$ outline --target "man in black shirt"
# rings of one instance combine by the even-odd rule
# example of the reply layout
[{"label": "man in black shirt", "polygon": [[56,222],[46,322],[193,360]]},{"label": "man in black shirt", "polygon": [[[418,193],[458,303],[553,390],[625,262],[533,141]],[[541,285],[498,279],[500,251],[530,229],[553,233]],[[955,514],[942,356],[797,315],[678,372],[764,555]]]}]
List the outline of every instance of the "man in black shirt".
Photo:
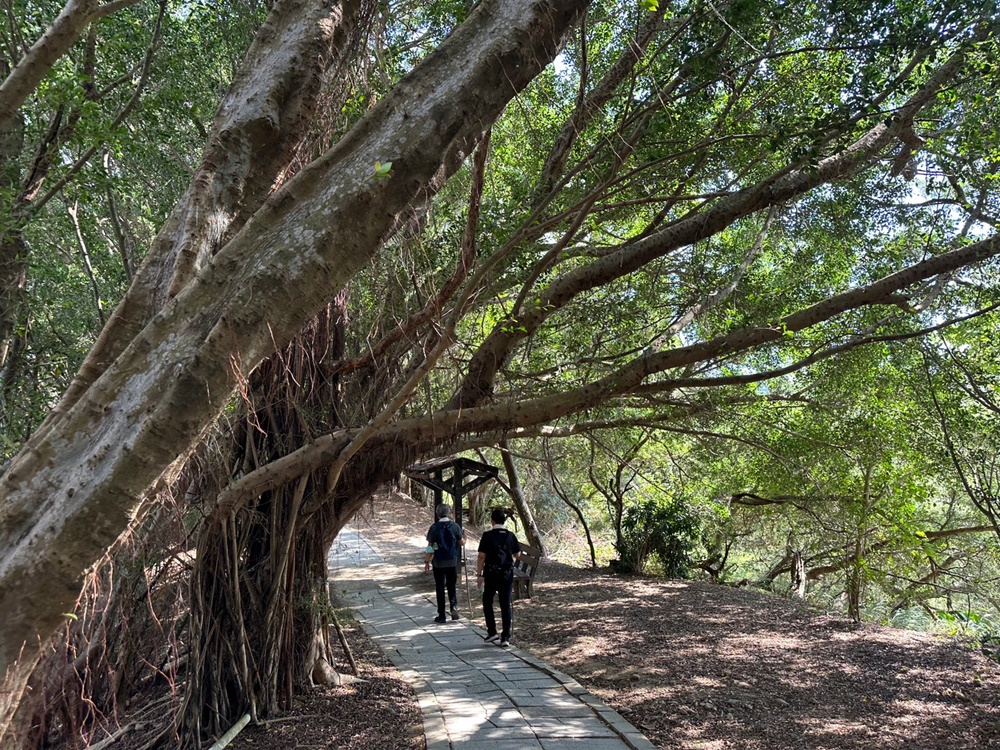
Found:
[{"label": "man in black shirt", "polygon": [[[491,529],[483,534],[478,547],[477,568],[477,582],[483,589],[482,599],[487,631],[486,641],[493,642],[499,638],[501,648],[509,647],[512,633],[512,600],[513,565],[520,553],[520,545],[515,535],[504,527],[507,514],[503,509],[495,508],[491,514],[493,525]],[[493,605],[495,595],[499,595],[502,629],[498,636]]]}]

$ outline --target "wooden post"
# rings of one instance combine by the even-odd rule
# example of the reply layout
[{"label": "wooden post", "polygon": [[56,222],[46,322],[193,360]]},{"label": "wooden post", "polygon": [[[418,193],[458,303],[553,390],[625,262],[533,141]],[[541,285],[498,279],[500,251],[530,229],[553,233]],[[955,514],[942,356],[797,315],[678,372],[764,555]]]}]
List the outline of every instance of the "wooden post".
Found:
[{"label": "wooden post", "polygon": [[436,511],[437,506],[443,502],[443,497],[442,490],[440,486],[443,481],[443,469],[439,468],[434,471],[434,477],[436,480],[436,484],[433,488],[434,492],[434,510],[432,511],[435,521],[437,520]]}]

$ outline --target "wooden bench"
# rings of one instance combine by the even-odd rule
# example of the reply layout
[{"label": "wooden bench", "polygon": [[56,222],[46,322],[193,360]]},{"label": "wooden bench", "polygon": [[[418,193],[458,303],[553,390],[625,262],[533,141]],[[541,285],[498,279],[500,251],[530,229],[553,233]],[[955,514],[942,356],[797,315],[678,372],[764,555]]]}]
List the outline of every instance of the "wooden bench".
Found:
[{"label": "wooden bench", "polygon": [[521,542],[521,553],[513,567],[513,599],[531,598],[533,579],[541,558],[541,551]]}]

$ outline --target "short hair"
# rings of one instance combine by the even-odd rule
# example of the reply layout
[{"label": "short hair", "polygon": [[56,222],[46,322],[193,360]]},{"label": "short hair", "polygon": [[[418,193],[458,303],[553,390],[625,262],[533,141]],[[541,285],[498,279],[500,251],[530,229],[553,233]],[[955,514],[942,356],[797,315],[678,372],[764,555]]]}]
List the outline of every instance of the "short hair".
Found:
[{"label": "short hair", "polygon": [[452,512],[451,506],[446,504],[438,504],[435,510],[437,518],[441,518],[450,517]]},{"label": "short hair", "polygon": [[502,508],[494,508],[491,512],[491,519],[494,524],[503,524],[506,520],[508,516],[507,511]]}]

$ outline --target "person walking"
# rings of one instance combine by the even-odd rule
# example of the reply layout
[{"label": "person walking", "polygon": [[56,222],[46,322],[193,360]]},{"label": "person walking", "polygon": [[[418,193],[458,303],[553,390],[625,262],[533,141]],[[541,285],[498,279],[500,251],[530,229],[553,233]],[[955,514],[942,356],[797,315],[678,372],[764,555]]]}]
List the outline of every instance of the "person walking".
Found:
[{"label": "person walking", "polygon": [[438,615],[433,621],[440,623],[446,622],[445,596],[446,590],[452,620],[460,619],[456,592],[457,570],[462,548],[466,542],[461,527],[451,519],[452,508],[448,505],[440,503],[435,510],[436,521],[429,529],[427,535],[428,546],[425,551],[425,573],[430,571],[433,563]]},{"label": "person walking", "polygon": [[[479,542],[477,561],[477,585],[482,588],[482,602],[487,629],[486,642],[500,641],[500,647],[509,647],[512,634],[512,601],[513,565],[520,554],[521,548],[516,536],[504,527],[508,512],[496,507],[491,513],[492,528],[483,534]],[[494,598],[499,598],[501,621],[501,633],[497,633],[494,605]]]}]

